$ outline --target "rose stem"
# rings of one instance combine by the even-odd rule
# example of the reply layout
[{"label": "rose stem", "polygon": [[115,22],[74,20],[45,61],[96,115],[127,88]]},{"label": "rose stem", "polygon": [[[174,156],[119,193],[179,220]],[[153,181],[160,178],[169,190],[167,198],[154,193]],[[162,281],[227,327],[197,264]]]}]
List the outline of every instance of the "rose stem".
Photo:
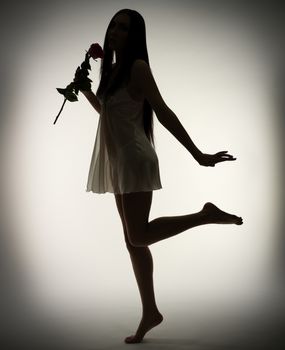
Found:
[{"label": "rose stem", "polygon": [[53,124],[55,124],[64,106],[67,100],[66,98],[65,98],[61,108],[57,116],[56,117],[56,118]]}]

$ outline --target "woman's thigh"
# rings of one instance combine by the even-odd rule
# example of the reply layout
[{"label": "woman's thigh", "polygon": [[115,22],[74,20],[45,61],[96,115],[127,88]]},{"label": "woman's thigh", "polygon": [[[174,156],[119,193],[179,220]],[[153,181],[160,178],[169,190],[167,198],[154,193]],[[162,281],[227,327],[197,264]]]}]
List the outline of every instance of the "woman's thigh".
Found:
[{"label": "woman's thigh", "polygon": [[124,231],[126,231],[126,225],[123,211],[122,196],[121,194],[114,194],[115,198],[115,200],[118,211],[123,227]]},{"label": "woman's thigh", "polygon": [[124,217],[123,210],[122,199],[122,195],[120,194],[114,194],[117,208],[119,213],[120,218],[122,223],[124,235],[125,242],[128,249],[131,247],[131,244],[128,237],[126,223]]},{"label": "woman's thigh", "polygon": [[149,215],[152,201],[152,191],[148,191],[146,192],[135,192],[123,194],[121,196],[124,221],[126,226],[127,234],[130,242],[135,245],[142,240],[142,235],[147,231],[147,227],[149,219]]}]

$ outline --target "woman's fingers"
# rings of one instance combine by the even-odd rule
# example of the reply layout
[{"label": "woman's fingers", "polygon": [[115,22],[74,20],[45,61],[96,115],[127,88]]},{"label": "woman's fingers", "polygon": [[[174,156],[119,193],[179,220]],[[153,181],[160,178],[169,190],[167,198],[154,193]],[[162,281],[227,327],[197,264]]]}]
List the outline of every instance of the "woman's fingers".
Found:
[{"label": "woman's fingers", "polygon": [[232,160],[236,160],[236,157],[235,159],[232,155],[228,154],[225,154],[229,151],[222,151],[217,153],[214,155],[218,157],[217,158],[220,160],[218,161]]},{"label": "woman's fingers", "polygon": [[223,159],[228,159],[230,160],[237,159],[235,158],[231,155],[227,155],[229,156],[222,156]]},{"label": "woman's fingers", "polygon": [[229,154],[225,154],[228,152],[227,151],[223,152],[219,152],[215,155],[222,157],[229,157],[229,158],[233,157],[233,156]]},{"label": "woman's fingers", "polygon": [[216,163],[220,162],[229,161],[233,161],[237,159],[232,156],[233,155],[223,154],[219,154],[221,155],[216,154],[215,157],[215,161]]}]

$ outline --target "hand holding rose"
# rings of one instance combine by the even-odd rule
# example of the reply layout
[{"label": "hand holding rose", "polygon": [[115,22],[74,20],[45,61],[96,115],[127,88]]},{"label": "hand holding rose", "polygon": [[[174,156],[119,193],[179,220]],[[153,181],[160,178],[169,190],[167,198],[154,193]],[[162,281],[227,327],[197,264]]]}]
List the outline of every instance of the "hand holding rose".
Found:
[{"label": "hand holding rose", "polygon": [[91,45],[88,51],[86,51],[85,59],[82,63],[80,67],[77,68],[73,81],[68,85],[67,85],[65,89],[57,88],[57,91],[65,97],[63,104],[53,124],[55,124],[63,108],[66,100],[72,101],[70,102],[78,101],[77,97],[79,90],[87,91],[91,91],[91,84],[92,80],[88,78],[89,72],[87,71],[92,69],[89,62],[90,56],[96,61],[97,57],[102,59],[104,57],[104,53],[101,46],[97,43]]}]

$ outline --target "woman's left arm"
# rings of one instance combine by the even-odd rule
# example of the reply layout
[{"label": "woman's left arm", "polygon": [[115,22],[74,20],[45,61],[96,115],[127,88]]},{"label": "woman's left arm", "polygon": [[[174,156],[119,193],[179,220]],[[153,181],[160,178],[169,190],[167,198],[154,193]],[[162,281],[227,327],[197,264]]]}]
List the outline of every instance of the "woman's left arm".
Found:
[{"label": "woman's left arm", "polygon": [[143,59],[139,59],[134,62],[132,70],[132,79],[134,83],[141,91],[155,112],[159,121],[191,154],[200,165],[207,166],[214,166],[216,163],[228,160],[236,160],[225,151],[219,152],[213,155],[205,154],[199,150],[192,140],[174,112],[166,105],[160,93],[149,66]]},{"label": "woman's left arm", "polygon": [[167,106],[162,97],[157,86],[148,64],[143,60],[139,59],[134,62],[132,73],[132,79],[142,92],[144,96],[150,104],[154,111],[160,123],[188,150],[197,161],[202,153],[197,147],[192,140],[173,111]]}]

